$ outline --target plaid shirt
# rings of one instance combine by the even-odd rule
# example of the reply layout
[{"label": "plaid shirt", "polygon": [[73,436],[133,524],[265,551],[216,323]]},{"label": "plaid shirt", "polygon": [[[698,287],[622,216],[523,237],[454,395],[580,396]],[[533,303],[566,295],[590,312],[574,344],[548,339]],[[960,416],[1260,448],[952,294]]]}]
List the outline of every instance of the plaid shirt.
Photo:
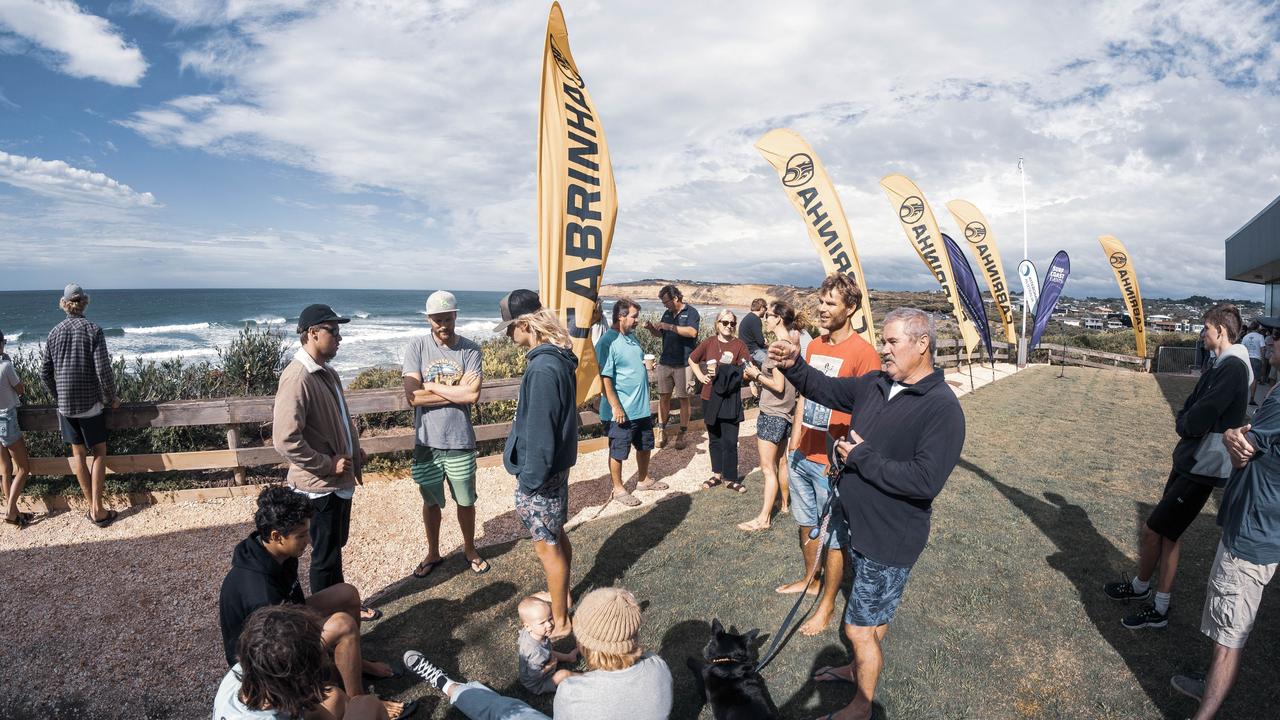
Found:
[{"label": "plaid shirt", "polygon": [[79,315],[71,315],[57,325],[49,334],[42,356],[42,382],[56,400],[59,412],[66,417],[89,412],[98,401],[109,406],[116,397],[114,377],[101,328]]}]

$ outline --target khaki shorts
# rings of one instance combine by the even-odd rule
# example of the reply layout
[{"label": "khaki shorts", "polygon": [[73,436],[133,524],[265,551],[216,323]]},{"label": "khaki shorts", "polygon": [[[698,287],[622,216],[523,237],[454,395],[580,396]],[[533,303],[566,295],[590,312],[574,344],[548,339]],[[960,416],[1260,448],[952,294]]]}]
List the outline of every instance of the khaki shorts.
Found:
[{"label": "khaki shorts", "polygon": [[655,372],[658,390],[659,394],[670,394],[675,398],[680,399],[689,397],[686,386],[687,382],[688,366],[675,367],[661,364],[657,364]]},{"label": "khaki shorts", "polygon": [[1263,590],[1275,573],[1278,564],[1260,565],[1233,556],[1220,541],[1211,571],[1206,591],[1206,599],[1202,615],[1201,631],[1215,642],[1229,648],[1243,648],[1253,626]]}]

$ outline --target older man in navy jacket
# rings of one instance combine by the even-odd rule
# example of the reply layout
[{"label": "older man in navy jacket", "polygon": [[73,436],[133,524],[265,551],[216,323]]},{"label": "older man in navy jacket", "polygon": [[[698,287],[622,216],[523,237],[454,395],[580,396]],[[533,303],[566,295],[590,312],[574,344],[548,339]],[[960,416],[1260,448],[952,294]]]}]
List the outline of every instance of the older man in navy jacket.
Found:
[{"label": "older man in navy jacket", "polygon": [[800,395],[853,416],[849,436],[834,443],[843,467],[837,487],[841,507],[833,509],[833,518],[842,513],[844,519],[830,524],[837,532],[847,532],[853,579],[844,618],[844,630],[853,647],[853,659],[849,665],[819,669],[814,680],[856,683],[857,695],[847,707],[827,717],[839,720],[862,720],[871,716],[873,696],[883,662],[881,644],[900,601],[910,571],[925,546],[930,530],[931,506],[959,459],[965,437],[965,418],[956,397],[932,362],[936,336],[926,312],[899,308],[884,318],[882,353],[884,370],[852,378],[831,378],[805,364],[794,345],[784,340],[770,346],[770,354]]}]

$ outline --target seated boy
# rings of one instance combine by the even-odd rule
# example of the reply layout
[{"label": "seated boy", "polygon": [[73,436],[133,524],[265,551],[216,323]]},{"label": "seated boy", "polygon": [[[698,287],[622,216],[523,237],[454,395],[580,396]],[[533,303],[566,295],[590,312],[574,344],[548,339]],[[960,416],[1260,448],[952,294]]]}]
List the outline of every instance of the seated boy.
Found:
[{"label": "seated boy", "polygon": [[[307,497],[283,486],[269,486],[260,493],[254,519],[257,529],[235,547],[231,567],[222,585],[219,600],[219,616],[227,665],[235,666],[237,644],[246,621],[253,611],[267,605],[304,604],[324,617],[322,637],[347,694],[353,698],[365,693],[361,675],[367,674],[377,679],[389,678],[397,675],[386,663],[363,661],[360,644],[360,594],[352,585],[340,583],[304,598],[298,579],[298,560],[310,543],[309,524],[315,510]],[[391,719],[401,717],[402,704],[384,701]]]},{"label": "seated boy", "polygon": [[559,662],[576,662],[580,653],[575,649],[570,653],[562,653],[552,650],[549,635],[554,626],[550,603],[533,595],[523,599],[517,608],[523,627],[518,636],[519,678],[522,685],[533,694],[552,694],[560,682],[574,674],[568,670],[556,670]]}]

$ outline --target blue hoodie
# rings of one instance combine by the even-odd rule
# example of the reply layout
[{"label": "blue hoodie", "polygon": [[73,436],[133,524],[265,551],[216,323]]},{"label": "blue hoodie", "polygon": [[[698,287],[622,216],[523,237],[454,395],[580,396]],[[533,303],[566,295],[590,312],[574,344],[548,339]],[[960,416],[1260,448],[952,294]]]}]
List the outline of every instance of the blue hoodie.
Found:
[{"label": "blue hoodie", "polygon": [[519,398],[511,431],[507,438],[504,451],[504,466],[509,473],[517,477],[519,490],[526,494],[549,494],[558,488],[548,485],[548,481],[557,473],[572,467],[576,462],[579,420],[576,405],[576,377],[577,359],[571,350],[545,343],[530,350],[526,355],[527,367],[522,379]]}]

